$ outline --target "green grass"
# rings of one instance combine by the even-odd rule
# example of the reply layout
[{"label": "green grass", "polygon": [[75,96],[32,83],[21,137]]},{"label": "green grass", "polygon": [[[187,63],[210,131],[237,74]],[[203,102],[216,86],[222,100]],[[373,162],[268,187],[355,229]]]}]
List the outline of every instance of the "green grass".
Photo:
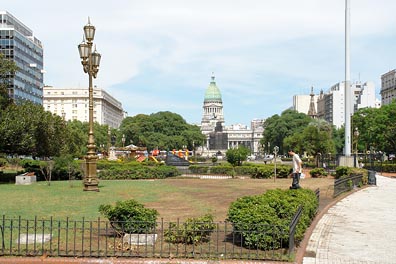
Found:
[{"label": "green grass", "polygon": [[[184,220],[191,217],[199,217],[209,212],[214,215],[216,221],[225,221],[230,203],[242,196],[260,194],[267,190],[276,188],[287,189],[291,183],[291,179],[277,179],[275,183],[274,179],[230,179],[224,180],[174,179],[148,180],[138,180],[100,181],[99,186],[100,192],[87,192],[83,191],[82,181],[75,181],[71,183],[67,181],[53,181],[49,187],[46,182],[38,182],[31,185],[0,184],[0,215],[6,215],[6,217],[20,217],[24,219],[32,219],[36,216],[40,219],[48,219],[52,216],[56,220],[64,220],[68,217],[72,220],[81,220],[84,216],[85,220],[94,220],[103,216],[99,214],[98,209],[101,204],[113,204],[117,201],[130,199],[134,199],[142,203],[148,208],[153,208],[159,211],[160,215],[165,221]],[[328,202],[326,190],[333,185],[333,179],[305,179],[301,183],[304,188],[314,189],[321,188],[321,200]]]},{"label": "green grass", "polygon": [[[99,183],[100,192],[84,192],[81,181],[74,181],[71,187],[68,181],[53,181],[49,187],[45,182],[40,182],[30,185],[24,185],[4,184],[0,185],[1,190],[0,195],[0,199],[3,201],[0,207],[0,212],[10,217],[20,216],[25,219],[36,216],[41,219],[46,219],[51,216],[62,219],[68,217],[72,219],[79,219],[83,217],[90,219],[95,219],[101,215],[97,212],[100,204],[114,203],[118,200],[130,199],[138,196],[141,203],[147,203],[158,200],[158,196],[154,190],[161,188],[161,183],[157,181],[103,181]],[[166,190],[172,191],[171,187]]]}]

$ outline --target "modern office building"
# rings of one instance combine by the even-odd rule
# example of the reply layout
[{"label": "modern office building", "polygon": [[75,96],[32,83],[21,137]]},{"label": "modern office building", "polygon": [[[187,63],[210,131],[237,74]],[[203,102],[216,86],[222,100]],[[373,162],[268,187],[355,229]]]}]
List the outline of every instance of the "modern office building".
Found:
[{"label": "modern office building", "polygon": [[[343,81],[332,86],[327,93],[321,91],[318,98],[317,105],[317,114],[318,118],[324,119],[338,128],[345,124],[345,106],[344,102],[345,98],[345,84]],[[375,97],[375,87],[373,82],[369,82],[363,83],[358,82],[351,84],[352,96],[354,102],[352,106],[351,113],[352,114],[359,109],[364,108],[372,108],[379,107]]]},{"label": "modern office building", "polygon": [[380,90],[381,98],[381,104],[384,105],[390,104],[393,100],[396,100],[396,69],[395,69],[386,73],[381,76],[381,92]]},{"label": "modern office building", "polygon": [[[65,118],[65,120],[78,120],[82,122],[89,122],[89,97],[88,88],[57,88],[50,86],[45,86],[44,89],[44,104],[43,102],[44,109]],[[94,122],[98,122],[100,124],[106,124],[113,128],[118,128],[125,116],[121,103],[105,91],[95,86],[93,90],[94,110]]]},{"label": "modern office building", "polygon": [[9,95],[16,103],[27,100],[41,105],[43,101],[43,88],[44,84],[43,79],[43,48],[41,42],[34,36],[32,31],[20,21],[12,15],[6,11],[0,11],[0,52],[4,54],[6,58],[14,61],[19,69],[14,76],[11,76],[8,91]]},{"label": "modern office building", "polygon": [[228,149],[235,148],[242,145],[250,149],[253,154],[259,154],[261,150],[260,147],[260,141],[263,136],[263,119],[255,119],[251,121],[251,128],[245,125],[240,124],[236,124],[229,126],[225,126],[225,121],[223,111],[223,103],[221,93],[215,82],[215,76],[212,75],[210,83],[205,93],[203,105],[203,113],[201,123],[201,131],[207,138],[203,148],[201,149],[202,155],[213,155],[219,151],[223,153]]}]

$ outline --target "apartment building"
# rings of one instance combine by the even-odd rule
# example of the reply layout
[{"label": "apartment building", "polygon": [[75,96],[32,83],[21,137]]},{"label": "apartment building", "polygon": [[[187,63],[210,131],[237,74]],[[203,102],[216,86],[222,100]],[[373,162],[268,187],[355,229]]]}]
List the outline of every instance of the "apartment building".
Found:
[{"label": "apartment building", "polygon": [[[44,89],[44,104],[43,102],[44,109],[65,118],[65,120],[78,120],[82,122],[89,122],[89,95],[88,88],[58,88],[50,86],[45,86]],[[93,108],[94,118],[94,122],[98,122],[100,124],[106,124],[113,128],[118,128],[125,116],[121,103],[104,90],[95,86],[93,90],[94,110]]]}]

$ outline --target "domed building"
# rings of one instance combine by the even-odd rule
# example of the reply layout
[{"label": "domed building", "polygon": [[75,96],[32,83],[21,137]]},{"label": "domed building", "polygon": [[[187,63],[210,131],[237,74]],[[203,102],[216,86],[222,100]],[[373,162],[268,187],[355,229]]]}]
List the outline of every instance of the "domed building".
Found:
[{"label": "domed building", "polygon": [[239,124],[229,126],[225,126],[225,121],[223,111],[223,103],[220,89],[217,87],[214,74],[212,72],[211,81],[205,92],[204,102],[203,103],[203,111],[201,123],[201,131],[206,137],[206,141],[203,148],[201,150],[203,155],[211,156],[212,155],[221,152],[223,155],[229,148],[235,148],[242,145],[250,149],[252,154],[256,155],[260,153],[259,143],[263,133],[263,119],[256,119],[251,121],[251,129],[245,125]]},{"label": "domed building", "polygon": [[211,81],[205,93],[203,105],[203,114],[201,124],[201,131],[205,134],[212,132],[216,126],[219,121],[221,126],[224,126],[223,106],[221,93],[215,82],[215,77],[213,73],[212,74]]}]

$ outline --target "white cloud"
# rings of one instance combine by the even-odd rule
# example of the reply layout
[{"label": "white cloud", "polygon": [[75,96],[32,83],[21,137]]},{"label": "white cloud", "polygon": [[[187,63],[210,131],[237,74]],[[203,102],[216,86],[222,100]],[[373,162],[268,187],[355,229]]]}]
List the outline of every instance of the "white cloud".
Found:
[{"label": "white cloud", "polygon": [[[77,47],[82,38],[82,27],[86,24],[88,15],[97,29],[95,41],[98,50],[102,55],[102,64],[95,84],[112,91],[117,89],[118,98],[127,109],[139,109],[137,105],[131,103],[130,97],[139,99],[137,103],[143,104],[153,98],[164,108],[172,104],[171,100],[162,98],[160,94],[152,94],[161,88],[164,93],[179,95],[174,90],[174,82],[182,83],[189,90],[202,90],[202,97],[196,99],[197,105],[201,104],[204,91],[209,82],[210,72],[215,71],[221,91],[232,101],[227,105],[251,104],[251,111],[259,111],[261,98],[271,95],[286,98],[291,102],[294,91],[313,85],[325,88],[343,79],[344,19],[345,0],[339,0],[214,0],[175,0],[161,1],[150,0],[78,1],[74,0],[64,1],[39,0],[33,1],[13,0],[1,5],[33,30],[36,36],[44,43],[45,51],[46,84],[57,86],[87,86],[87,80],[79,61]],[[379,43],[374,39],[395,40],[396,17],[393,13],[396,8],[396,2],[391,0],[360,0],[351,2],[352,55],[359,58],[359,65],[352,65],[352,70],[365,74],[362,79],[379,77],[395,60],[392,49],[388,43]],[[155,78],[164,82],[145,93],[146,99],[142,97],[141,87],[130,87],[130,81],[142,76],[148,77],[147,84]],[[176,104],[172,109],[182,112],[192,104]],[[268,102],[268,108],[281,110],[284,104],[272,105]],[[195,120],[200,119],[201,111],[197,111]],[[280,92],[276,88],[288,86]]]}]

